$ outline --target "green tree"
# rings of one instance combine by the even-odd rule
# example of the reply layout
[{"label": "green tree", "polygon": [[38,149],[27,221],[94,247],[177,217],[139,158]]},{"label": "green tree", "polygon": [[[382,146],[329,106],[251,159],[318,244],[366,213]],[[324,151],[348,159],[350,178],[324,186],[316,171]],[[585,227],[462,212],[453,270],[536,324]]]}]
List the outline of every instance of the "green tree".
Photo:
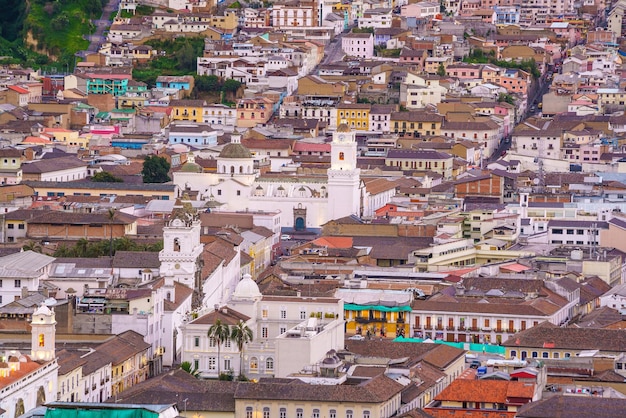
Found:
[{"label": "green tree", "polygon": [[144,184],[145,183],[164,183],[170,181],[170,177],[168,175],[170,168],[170,164],[165,158],[154,155],[152,155],[145,158],[141,174],[142,174]]},{"label": "green tree", "polygon": [[207,336],[210,338],[214,339],[215,343],[217,347],[218,354],[217,359],[217,370],[218,378],[221,374],[220,370],[221,360],[220,356],[221,350],[221,345],[230,338],[231,333],[230,328],[227,324],[222,323],[221,319],[217,319],[215,323],[208,329]]},{"label": "green tree", "polygon": [[118,183],[122,183],[124,179],[117,177],[110,173],[105,171],[101,171],[93,175],[92,180],[92,181],[97,182]]},{"label": "green tree", "polygon": [[498,102],[505,102],[509,104],[514,105],[515,103],[514,97],[512,95],[505,93],[500,93],[498,97]]},{"label": "green tree", "polygon": [[218,91],[222,89],[222,84],[218,76],[212,75],[204,76],[196,76],[194,82],[195,80],[194,86],[197,91],[204,92],[213,92]]},{"label": "green tree", "polygon": [[227,79],[224,83],[222,88],[224,92],[231,93],[235,93],[238,91],[242,84],[238,81],[233,79]]},{"label": "green tree", "polygon": [[188,71],[195,71],[196,67],[197,58],[198,56],[194,50],[193,45],[189,42],[185,42],[180,49],[176,50],[175,56],[178,61],[178,68]]},{"label": "green tree", "polygon": [[180,368],[193,376],[197,378],[199,377],[199,370],[192,366],[191,362],[185,361],[186,362],[182,362]]},{"label": "green tree", "polygon": [[240,360],[239,381],[244,377],[243,356],[243,350],[245,345],[253,341],[253,332],[244,322],[240,320],[236,325],[231,328],[231,332],[230,339],[235,342],[238,348],[240,356]]},{"label": "green tree", "polygon": [[31,240],[24,244],[22,248],[23,251],[34,251],[32,252],[42,253],[42,249],[41,245],[36,242]]},{"label": "green tree", "polygon": [[447,75],[445,67],[443,64],[444,63],[440,63],[437,70],[436,74],[439,76],[444,77]]},{"label": "green tree", "polygon": [[113,208],[109,208],[107,212],[107,218],[109,222],[108,223],[110,233],[109,252],[109,257],[112,258],[113,254],[113,222],[115,218],[115,211]]}]

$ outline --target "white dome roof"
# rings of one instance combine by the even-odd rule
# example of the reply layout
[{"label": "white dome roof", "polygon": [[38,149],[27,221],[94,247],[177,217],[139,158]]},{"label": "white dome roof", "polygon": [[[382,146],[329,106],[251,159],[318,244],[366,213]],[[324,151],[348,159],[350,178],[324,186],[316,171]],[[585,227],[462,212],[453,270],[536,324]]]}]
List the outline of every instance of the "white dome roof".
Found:
[{"label": "white dome roof", "polygon": [[251,275],[245,274],[242,279],[237,285],[232,297],[239,299],[253,299],[262,296],[258,286],[252,279]]},{"label": "white dome roof", "polygon": [[40,307],[35,310],[33,315],[43,315],[48,316],[52,315],[52,311],[44,304],[43,303]]}]

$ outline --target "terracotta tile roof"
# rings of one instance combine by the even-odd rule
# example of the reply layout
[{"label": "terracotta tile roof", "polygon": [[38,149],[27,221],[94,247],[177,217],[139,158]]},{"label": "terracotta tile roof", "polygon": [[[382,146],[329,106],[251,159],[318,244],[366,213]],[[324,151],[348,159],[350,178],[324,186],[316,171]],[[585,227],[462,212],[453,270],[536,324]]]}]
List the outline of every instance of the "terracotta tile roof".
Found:
[{"label": "terracotta tile roof", "polygon": [[234,414],[235,408],[234,394],[239,382],[201,380],[180,369],[176,369],[139,383],[127,389],[115,399],[113,396],[106,402],[111,403],[118,401],[135,404],[177,404],[179,410],[201,411],[229,413]]},{"label": "terracotta tile roof", "polygon": [[218,319],[225,325],[235,325],[242,321],[246,322],[251,318],[230,308],[221,308],[216,311],[214,310],[207,314],[200,317],[196,319],[191,322],[193,324],[198,324],[211,325],[215,324]]},{"label": "terracotta tile roof", "polygon": [[441,401],[495,403],[506,403],[509,381],[489,380],[473,380],[457,379],[439,393],[434,399]]},{"label": "terracotta tile roof", "polygon": [[571,418],[606,417],[619,417],[623,416],[626,409],[626,399],[593,397],[578,397],[572,396],[559,395],[527,404],[518,411],[516,417],[523,418],[542,418],[565,417]]},{"label": "terracotta tile roof", "polygon": [[287,384],[273,383],[243,383],[238,386],[235,395],[235,399],[296,401],[303,402],[354,402],[366,404],[386,402],[402,390],[403,386],[386,376],[380,375],[360,385],[312,385],[292,383]]},{"label": "terracotta tile roof", "polygon": [[113,260],[113,268],[151,268],[158,272],[161,263],[159,262],[158,252],[132,251],[116,251]]},{"label": "terracotta tile roof", "polygon": [[512,336],[501,345],[507,347],[522,347],[539,348],[549,345],[555,349],[564,349],[577,350],[596,349],[605,352],[626,352],[626,334],[623,330],[615,329],[573,328],[562,328],[548,322],[544,322],[536,326],[520,332]]},{"label": "terracotta tile roof", "polygon": [[134,331],[130,330],[131,331],[126,331],[118,335],[98,346],[97,351],[106,355],[112,359],[112,365],[118,365],[133,356],[149,349],[151,345],[145,342],[142,335]]}]

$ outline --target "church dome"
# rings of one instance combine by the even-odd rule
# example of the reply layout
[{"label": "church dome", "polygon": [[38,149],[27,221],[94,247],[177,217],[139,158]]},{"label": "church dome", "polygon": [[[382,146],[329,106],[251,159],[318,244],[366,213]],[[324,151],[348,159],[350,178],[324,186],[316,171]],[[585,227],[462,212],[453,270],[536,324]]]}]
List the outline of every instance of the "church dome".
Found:
[{"label": "church dome", "polygon": [[201,173],[203,170],[201,166],[195,163],[189,162],[185,162],[187,163],[183,164],[180,171],[184,172],[195,173]]},{"label": "church dome", "polygon": [[233,297],[239,299],[253,299],[262,296],[258,286],[252,279],[251,275],[245,274],[242,279],[237,285],[233,294]]},{"label": "church dome", "polygon": [[351,132],[351,130],[349,126],[345,123],[341,123],[338,127],[336,132],[347,133]]},{"label": "church dome", "polygon": [[250,150],[240,143],[230,143],[225,146],[222,150],[219,156],[221,158],[231,158],[235,159],[240,158],[251,158]]}]

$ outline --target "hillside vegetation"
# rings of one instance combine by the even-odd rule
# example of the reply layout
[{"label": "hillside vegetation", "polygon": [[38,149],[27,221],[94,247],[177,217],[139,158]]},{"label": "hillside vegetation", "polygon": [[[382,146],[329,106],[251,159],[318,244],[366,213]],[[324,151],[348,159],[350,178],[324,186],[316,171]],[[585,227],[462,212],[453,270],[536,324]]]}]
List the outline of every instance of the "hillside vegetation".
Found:
[{"label": "hillside vegetation", "polygon": [[3,12],[0,16],[0,55],[12,57],[12,62],[18,62],[30,65],[44,65],[52,61],[63,63],[74,63],[74,55],[77,51],[88,48],[89,42],[82,37],[93,32],[94,26],[89,20],[100,18],[103,6],[107,0],[0,0],[0,8]]}]

